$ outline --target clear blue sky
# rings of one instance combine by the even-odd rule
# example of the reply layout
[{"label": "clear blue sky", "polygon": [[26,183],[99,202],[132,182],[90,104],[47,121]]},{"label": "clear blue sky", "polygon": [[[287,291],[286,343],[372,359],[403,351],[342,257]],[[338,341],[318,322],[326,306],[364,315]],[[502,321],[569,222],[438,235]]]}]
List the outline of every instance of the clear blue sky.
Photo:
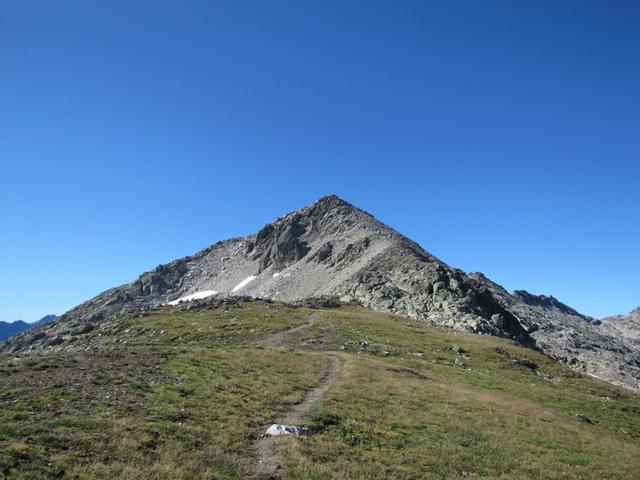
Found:
[{"label": "clear blue sky", "polygon": [[640,1],[286,1],[63,1],[0,0],[0,320],[34,320],[47,313],[60,313],[110,287],[130,281],[140,273],[224,238],[249,234],[279,216],[331,191],[377,216],[449,264],[470,271],[482,271],[507,288],[550,294],[584,312],[598,317],[632,310],[640,301]]}]

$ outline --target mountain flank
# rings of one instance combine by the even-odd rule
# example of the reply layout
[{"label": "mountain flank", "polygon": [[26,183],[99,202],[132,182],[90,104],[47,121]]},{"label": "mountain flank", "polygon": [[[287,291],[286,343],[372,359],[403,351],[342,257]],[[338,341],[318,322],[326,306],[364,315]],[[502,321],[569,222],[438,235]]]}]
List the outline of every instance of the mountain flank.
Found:
[{"label": "mountain flank", "polygon": [[372,215],[330,194],[306,207],[288,214],[267,225],[254,235],[217,242],[195,254],[158,267],[141,275],[130,283],[107,291],[67,312],[56,321],[17,336],[0,349],[14,354],[82,348],[82,336],[116,319],[194,302],[204,303],[218,297],[245,296],[287,302],[294,302],[316,297],[327,296],[382,312],[392,313],[460,331],[508,338],[521,345],[536,349],[579,371],[637,391],[640,383],[640,346],[627,336],[614,335],[597,321],[579,313],[552,297],[536,296],[524,291],[509,292],[480,273],[469,274],[448,265],[426,251],[416,243],[375,219]]},{"label": "mountain flank", "polygon": [[640,343],[640,306],[626,315],[618,315],[605,318],[602,321],[603,326],[611,335],[624,337],[636,343]]}]

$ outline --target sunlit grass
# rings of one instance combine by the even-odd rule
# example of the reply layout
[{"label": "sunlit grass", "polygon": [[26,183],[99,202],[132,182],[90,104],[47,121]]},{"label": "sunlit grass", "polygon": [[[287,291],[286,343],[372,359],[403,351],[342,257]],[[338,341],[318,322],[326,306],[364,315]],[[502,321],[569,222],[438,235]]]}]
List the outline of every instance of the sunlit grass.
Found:
[{"label": "sunlit grass", "polygon": [[[538,478],[635,479],[640,468],[640,398],[631,393],[566,369],[540,354],[503,339],[457,333],[403,318],[352,307],[318,310],[288,307],[277,303],[246,302],[242,307],[186,312],[164,310],[118,323],[107,331],[107,347],[91,353],[61,354],[18,360],[6,357],[0,363],[0,478],[161,479],[248,478],[255,460],[252,443],[266,425],[301,400],[324,374],[327,350],[339,355],[342,367],[335,383],[315,407],[316,415],[308,422],[318,434],[305,438],[285,438],[279,443],[289,479],[407,478]],[[301,325],[312,311],[318,318],[314,326],[287,337],[284,349],[256,348],[256,344],[269,333]],[[535,370],[516,365],[511,360],[526,358],[537,365]],[[594,424],[582,423],[575,414],[587,415]],[[466,351],[462,355],[453,351],[454,344]]]}]

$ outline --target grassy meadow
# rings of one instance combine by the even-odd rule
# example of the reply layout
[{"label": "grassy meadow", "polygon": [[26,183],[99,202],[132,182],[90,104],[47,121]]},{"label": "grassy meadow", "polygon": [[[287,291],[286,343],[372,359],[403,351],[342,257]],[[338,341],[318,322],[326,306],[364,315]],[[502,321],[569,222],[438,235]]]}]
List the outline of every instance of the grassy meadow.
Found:
[{"label": "grassy meadow", "polygon": [[[467,479],[636,479],[640,470],[640,396],[561,367],[544,356],[503,339],[452,332],[408,319],[350,306],[327,309],[294,308],[277,303],[243,302],[242,306],[184,312],[168,309],[121,321],[101,331],[102,348],[22,358],[0,357],[0,478],[21,479],[61,478],[78,479],[250,479],[255,461],[253,443],[271,422],[301,400],[324,376],[329,351],[339,357],[342,368],[334,384],[318,402],[309,424],[317,434],[303,438],[283,437],[277,445],[285,464],[285,479]],[[313,325],[288,336],[282,348],[263,348],[258,343],[271,333],[302,325],[312,313],[316,320]]]}]

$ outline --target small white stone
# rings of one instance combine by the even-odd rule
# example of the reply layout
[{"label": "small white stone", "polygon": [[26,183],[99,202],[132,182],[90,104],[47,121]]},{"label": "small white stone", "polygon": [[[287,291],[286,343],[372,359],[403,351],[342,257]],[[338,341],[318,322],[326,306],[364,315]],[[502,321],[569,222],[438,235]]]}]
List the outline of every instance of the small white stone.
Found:
[{"label": "small white stone", "polygon": [[270,437],[274,436],[289,435],[294,435],[298,436],[303,435],[307,435],[311,434],[311,430],[305,427],[293,426],[277,424],[272,424],[265,433],[265,436]]}]

